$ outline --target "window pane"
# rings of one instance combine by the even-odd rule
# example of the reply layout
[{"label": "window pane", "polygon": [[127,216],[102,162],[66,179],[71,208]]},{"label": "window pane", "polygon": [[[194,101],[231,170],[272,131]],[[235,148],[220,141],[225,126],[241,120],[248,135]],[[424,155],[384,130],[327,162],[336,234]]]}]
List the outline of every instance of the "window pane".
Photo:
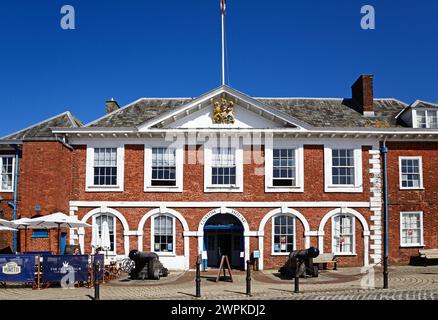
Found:
[{"label": "window pane", "polygon": [[273,149],[273,169],[272,173],[273,175],[273,179],[272,186],[296,186],[295,174],[296,176],[295,155],[295,149]]},{"label": "window pane", "polygon": [[333,239],[332,239],[334,247],[335,252],[342,253],[353,253],[354,243],[354,231],[353,227],[354,227],[353,221],[354,217],[346,215],[336,215],[333,220]]},{"label": "window pane", "polygon": [[402,187],[409,188],[418,188],[421,186],[420,183],[420,164],[419,159],[402,159],[401,162],[401,183]]},{"label": "window pane", "polygon": [[273,217],[272,222],[274,225],[274,231],[272,236],[273,246],[273,252],[289,252],[293,251],[294,243],[294,217],[283,215]]},{"label": "window pane", "polygon": [[236,182],[236,172],[235,153],[235,149],[231,148],[214,148],[212,151],[212,185],[234,185]]},{"label": "window pane", "polygon": [[94,148],[94,185],[117,185],[117,148]]},{"label": "window pane", "polygon": [[13,188],[12,182],[13,180],[13,157],[0,157],[0,189],[2,190],[11,191]]},{"label": "window pane", "polygon": [[354,177],[354,149],[332,149],[332,185],[354,185],[355,182]]},{"label": "window pane", "polygon": [[154,252],[173,252],[174,248],[173,247],[173,238],[174,240],[173,227],[174,219],[171,217],[165,215],[161,215],[154,218]]}]

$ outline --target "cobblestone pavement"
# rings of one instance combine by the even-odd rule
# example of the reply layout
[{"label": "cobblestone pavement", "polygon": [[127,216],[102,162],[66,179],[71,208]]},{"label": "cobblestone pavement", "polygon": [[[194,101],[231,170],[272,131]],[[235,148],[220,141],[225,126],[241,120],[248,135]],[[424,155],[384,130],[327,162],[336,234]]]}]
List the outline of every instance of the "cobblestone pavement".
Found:
[{"label": "cobblestone pavement", "polygon": [[[253,272],[252,277],[252,297],[246,297],[245,292],[245,272],[237,272],[233,274],[233,282],[214,282],[216,274],[211,271],[202,273],[202,300],[217,299],[225,299],[242,300],[251,299],[302,300],[306,299],[315,300],[390,300],[395,299],[418,300],[438,300],[438,266],[429,267],[398,267],[390,269],[390,275],[389,290],[380,289],[382,285],[382,273],[380,269],[375,269],[374,277],[364,277],[360,268],[347,268],[336,271],[323,271],[318,278],[300,279],[300,293],[293,293],[293,281],[289,279],[281,279],[275,271]],[[158,299],[163,300],[194,300],[195,287],[194,272],[175,273],[169,278],[159,282],[153,281],[130,281],[124,278],[102,285],[100,292],[101,299],[112,300]],[[52,288],[36,290],[19,286],[10,286],[0,289],[0,300],[88,300],[93,299],[94,289],[80,288],[70,289]],[[372,279],[374,279],[375,289],[367,289],[363,286],[372,285]]]}]

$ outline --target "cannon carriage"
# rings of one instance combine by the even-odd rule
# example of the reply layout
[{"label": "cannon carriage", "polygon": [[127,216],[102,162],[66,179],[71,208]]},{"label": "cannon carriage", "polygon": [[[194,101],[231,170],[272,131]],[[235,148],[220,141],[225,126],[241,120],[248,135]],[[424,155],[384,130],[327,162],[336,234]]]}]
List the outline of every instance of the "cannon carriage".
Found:
[{"label": "cannon carriage", "polygon": [[299,277],[304,277],[309,276],[314,277],[318,277],[319,273],[318,267],[313,265],[313,259],[319,256],[319,249],[314,247],[310,247],[309,249],[303,250],[297,250],[293,251],[289,254],[288,259],[284,265],[279,270],[280,274],[285,277],[295,277],[297,272]]},{"label": "cannon carriage", "polygon": [[124,271],[129,273],[131,279],[136,280],[142,280],[149,279],[158,280],[162,277],[167,277],[169,273],[168,269],[163,266],[159,260],[159,256],[155,253],[151,252],[141,252],[137,250],[132,250],[129,254],[129,261],[128,259],[123,263],[123,267]]}]

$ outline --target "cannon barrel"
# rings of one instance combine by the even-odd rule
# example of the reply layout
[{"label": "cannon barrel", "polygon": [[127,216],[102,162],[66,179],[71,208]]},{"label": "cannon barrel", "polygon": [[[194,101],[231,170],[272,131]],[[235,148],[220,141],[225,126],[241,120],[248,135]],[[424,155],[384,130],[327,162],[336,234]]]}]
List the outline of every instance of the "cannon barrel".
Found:
[{"label": "cannon barrel", "polygon": [[155,259],[159,259],[159,257],[156,253],[150,252],[141,252],[137,250],[132,250],[129,254],[129,258],[134,261],[142,260]]},{"label": "cannon barrel", "polygon": [[129,259],[135,262],[135,267],[131,270],[130,275],[132,279],[154,279],[159,280],[160,276],[166,277],[169,273],[168,269],[163,266],[159,259],[158,254],[151,252],[141,252],[137,250],[132,250],[129,254]]},{"label": "cannon barrel", "polygon": [[314,247],[310,247],[310,248],[303,250],[299,250],[293,251],[289,254],[289,258],[297,258],[301,260],[302,260],[310,258],[315,258],[319,256],[319,249]]},{"label": "cannon barrel", "polygon": [[309,248],[304,250],[297,250],[293,251],[289,254],[288,259],[283,267],[280,268],[280,273],[284,276],[294,276],[298,273],[298,276],[304,276],[309,275],[314,277],[318,276],[319,272],[317,267],[313,265],[313,258],[316,258],[319,254],[319,249],[314,247]]}]

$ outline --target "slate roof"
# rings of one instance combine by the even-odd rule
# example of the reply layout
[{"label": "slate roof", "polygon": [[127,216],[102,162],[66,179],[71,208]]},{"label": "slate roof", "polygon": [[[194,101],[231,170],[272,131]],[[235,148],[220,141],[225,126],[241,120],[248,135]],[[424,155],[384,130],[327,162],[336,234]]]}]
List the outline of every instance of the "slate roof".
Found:
[{"label": "slate roof", "polygon": [[20,140],[36,138],[48,138],[53,137],[51,130],[51,128],[55,127],[74,128],[81,127],[83,124],[68,111],[61,114],[36,124],[12,134],[11,134],[0,139],[1,140]]},{"label": "slate roof", "polygon": [[[311,125],[315,127],[344,127],[348,128],[361,127],[377,127],[381,128],[392,127],[399,127],[395,116],[405,108],[407,105],[395,99],[375,99],[375,118],[367,118],[355,110],[351,99],[332,99],[310,98],[254,98],[264,104],[272,107],[286,114]],[[175,98],[173,99],[142,99],[97,120],[85,126],[88,127],[134,127],[140,125],[153,118],[174,110],[194,100],[190,98]]]},{"label": "slate roof", "polygon": [[286,98],[282,99],[276,98],[256,98],[261,102],[289,115],[309,124],[315,127],[357,128],[364,127],[376,127],[380,128],[391,127],[400,127],[395,118],[395,116],[407,106],[403,103],[395,99],[375,99],[374,104],[375,118],[365,117],[354,109],[354,104],[352,99],[330,99],[308,98]]},{"label": "slate roof", "polygon": [[175,110],[179,107],[193,100],[190,98],[180,98],[158,99],[148,99],[144,98],[125,107],[115,111],[87,125],[87,127],[133,127],[138,126],[151,119],[167,112]]}]

